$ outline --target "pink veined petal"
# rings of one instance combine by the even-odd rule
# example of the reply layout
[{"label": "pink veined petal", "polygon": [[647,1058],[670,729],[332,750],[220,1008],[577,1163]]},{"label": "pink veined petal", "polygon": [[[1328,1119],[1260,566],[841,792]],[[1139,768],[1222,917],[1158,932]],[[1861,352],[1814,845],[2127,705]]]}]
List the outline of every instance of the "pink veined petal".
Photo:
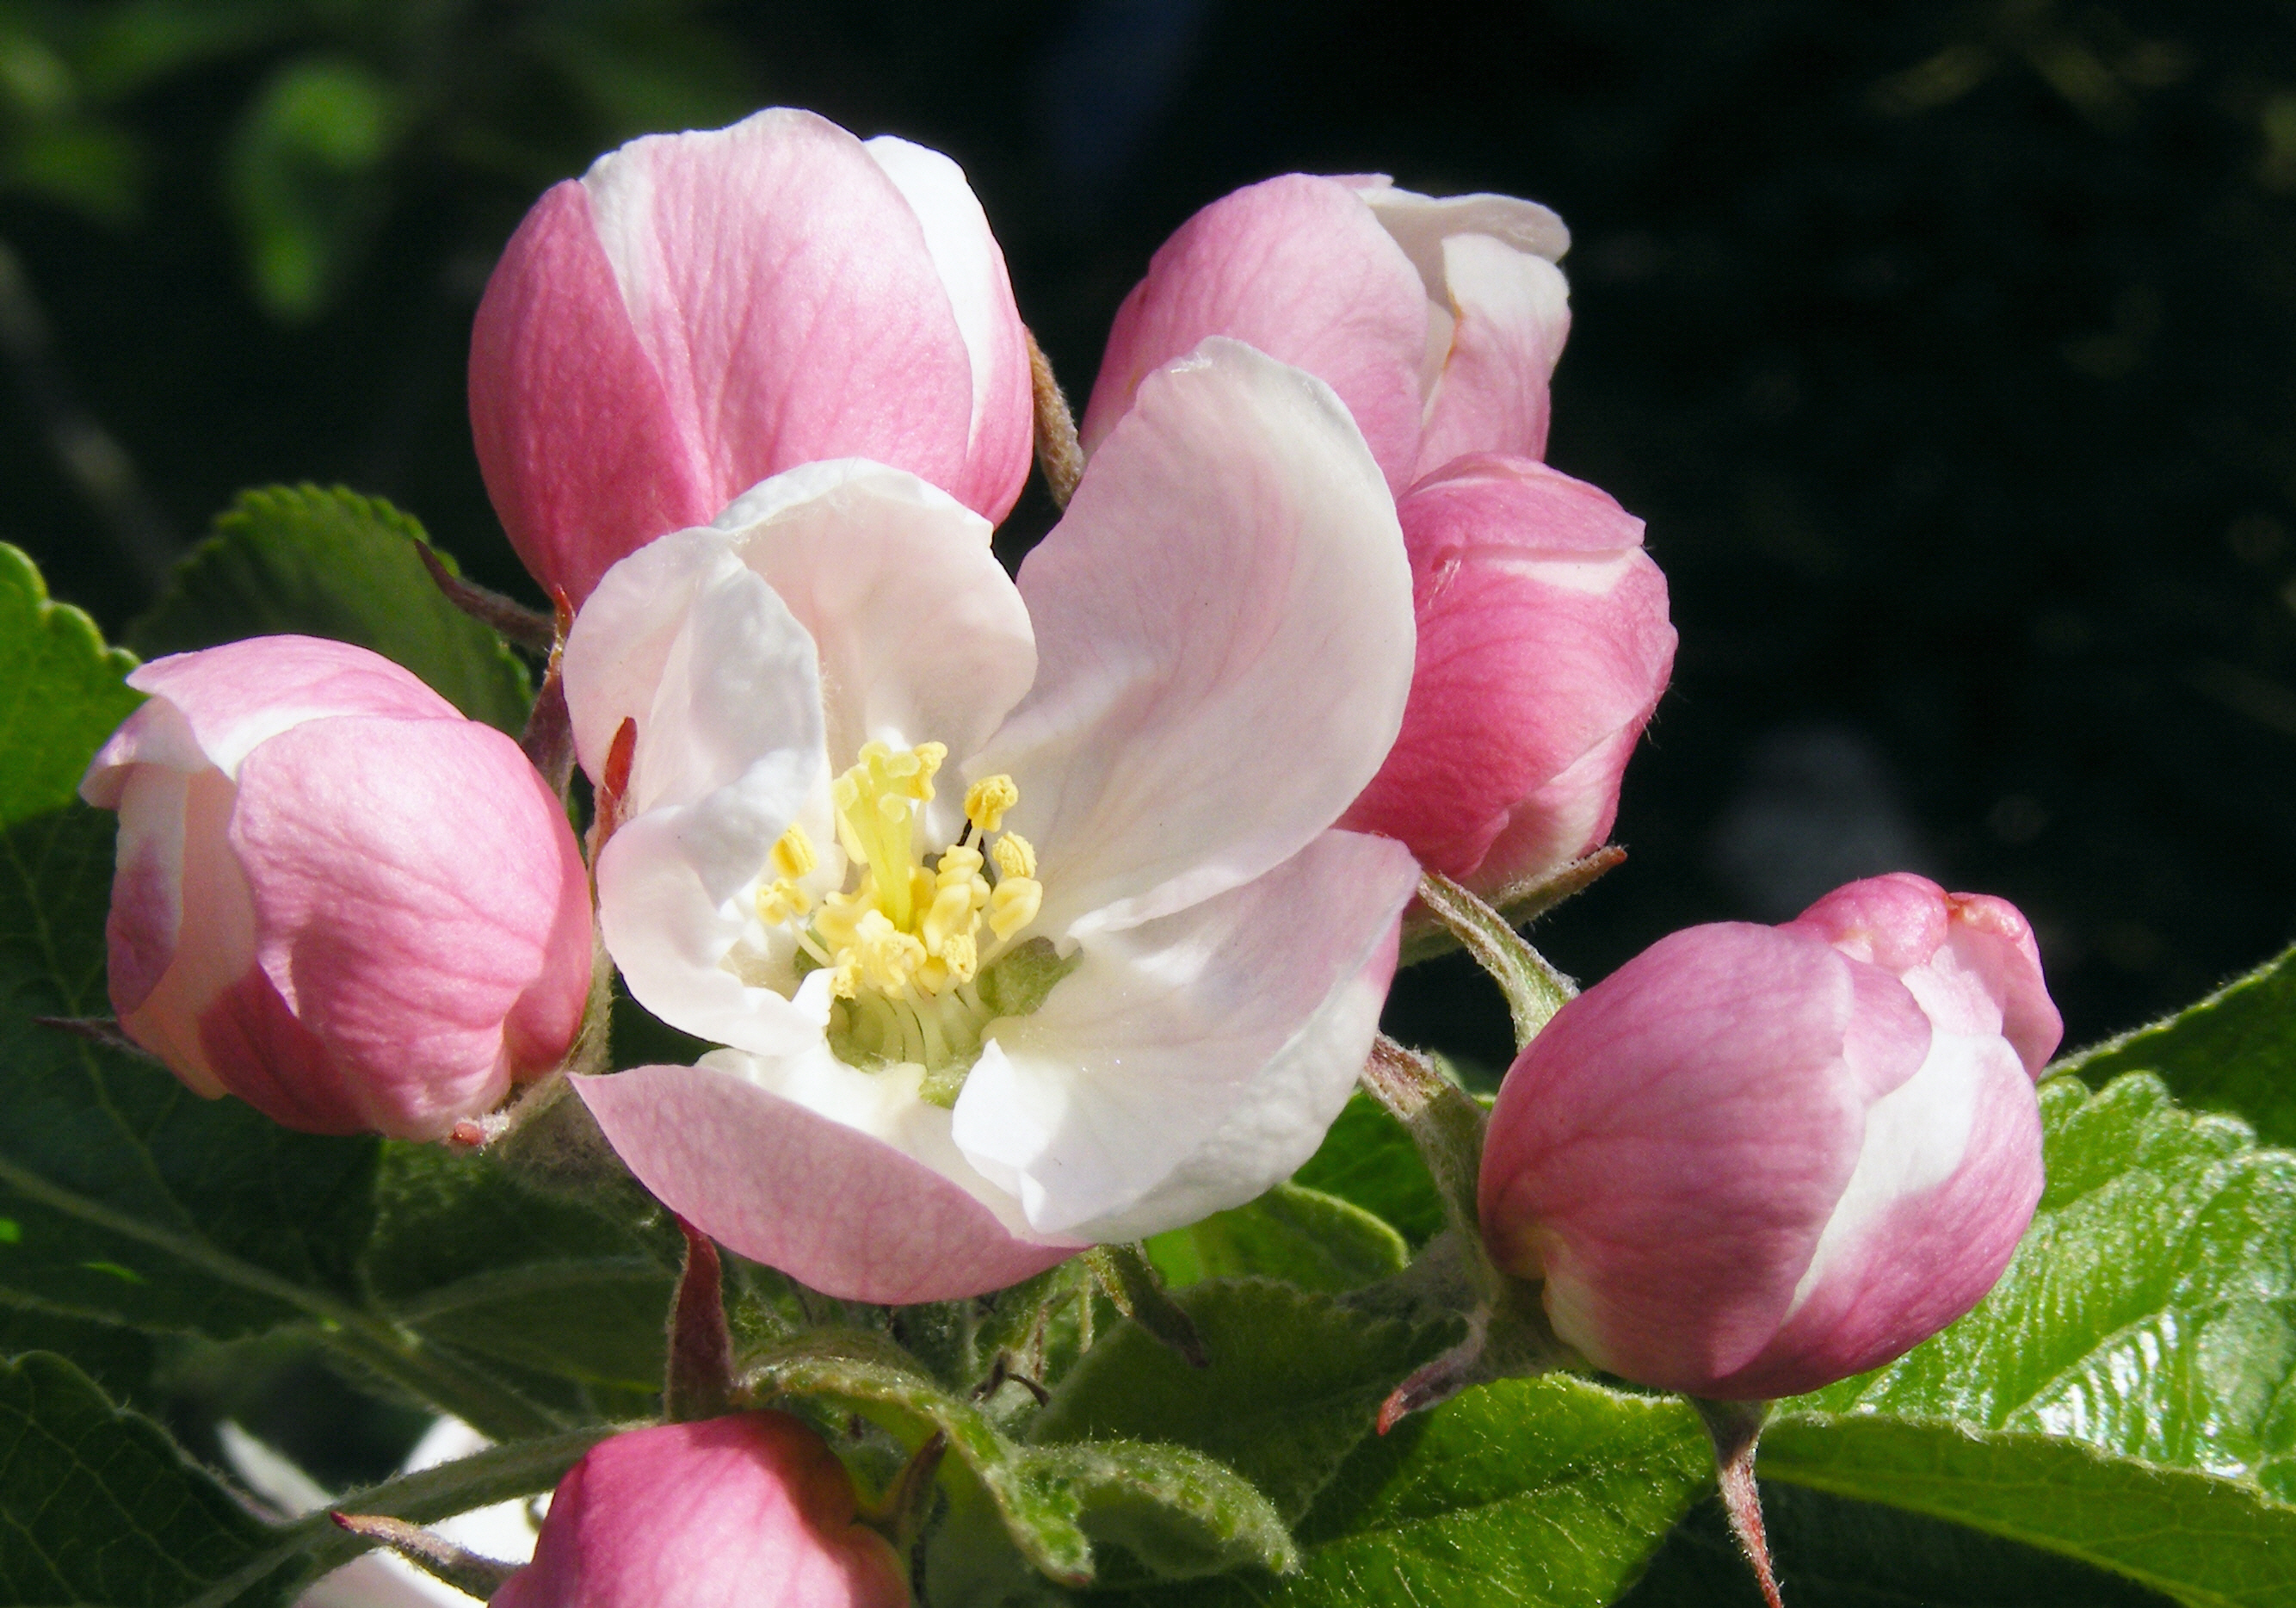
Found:
[{"label": "pink veined petal", "polygon": [[1017,502],[1034,456],[1033,393],[1026,333],[1015,305],[1004,257],[980,206],[957,163],[942,153],[887,135],[864,142],[865,148],[899,188],[915,213],[947,290],[971,362],[973,406],[966,474],[959,483],[942,488],[994,524]]},{"label": "pink veined petal", "polygon": [[[1480,457],[1461,461],[1415,488],[1398,507],[1414,566],[1417,644],[1414,682],[1400,735],[1377,776],[1350,807],[1341,825],[1400,838],[1431,868],[1485,882],[1486,859],[1503,861],[1505,874],[1529,871],[1538,852],[1565,861],[1608,828],[1626,756],[1668,679],[1675,644],[1663,578],[1640,548],[1642,524],[1597,489],[1527,460]],[[1493,847],[1512,833],[1505,853]]]},{"label": "pink veined petal", "polygon": [[1080,431],[1086,449],[1097,452],[1152,372],[1196,349],[1207,336],[1226,335],[1311,373],[1329,384],[1353,415],[1392,490],[1399,493],[1412,478],[1423,414],[1421,373],[1428,339],[1429,299],[1408,260],[1354,191],[1338,181],[1294,174],[1248,186],[1198,211],[1155,253],[1146,276],[1120,307]]},{"label": "pink veined petal", "polygon": [[1185,1224],[1258,1196],[1305,1162],[1349,1094],[1368,1052],[1393,964],[1397,924],[1418,882],[1417,866],[1398,844],[1355,833],[1327,832],[1265,876],[1169,916],[1092,938],[1077,965],[1031,1016],[1002,1021],[955,1103],[953,1137],[977,1168],[1018,1196],[1035,1231],[1092,1241],[1129,1240]]},{"label": "pink veined petal", "polygon": [[152,696],[99,750],[80,785],[81,797],[100,808],[117,808],[127,766],[157,763],[188,773],[213,767],[233,776],[242,757],[259,742],[301,722],[327,716],[358,715],[463,721],[460,712],[409,671],[365,649],[321,638],[280,636],[259,637],[152,660],[130,673],[128,684]]},{"label": "pink veined petal", "polygon": [[775,477],[737,499],[718,521],[745,562],[768,583],[812,638],[818,652],[827,750],[832,771],[849,764],[863,742],[874,738],[898,749],[938,740],[956,761],[978,749],[1028,690],[1036,674],[1035,638],[1022,598],[990,549],[991,526],[944,492],[903,472],[859,459],[813,464]]},{"label": "pink veined petal", "polygon": [[1485,234],[1456,235],[1443,242],[1445,274],[1455,323],[1449,351],[1431,401],[1414,472],[1422,476],[1467,453],[1498,452],[1540,459],[1546,450],[1551,408],[1549,384],[1570,328],[1567,286],[1560,270],[1545,258],[1517,250]]},{"label": "pink veined petal", "polygon": [[1031,1244],[1011,1236],[993,1212],[963,1187],[877,1137],[821,1115],[716,1066],[650,1066],[573,1083],[619,1155],[663,1203],[730,1248],[837,1298],[896,1304],[967,1298],[1018,1282],[1072,1255],[1078,1244]]},{"label": "pink veined petal", "polygon": [[967,774],[1011,773],[1021,792],[1012,824],[1037,845],[1046,897],[1037,931],[1059,937],[1088,915],[1103,928],[1150,920],[1247,882],[1289,858],[1330,825],[1377,770],[1399,727],[1413,652],[1408,567],[1391,502],[1358,434],[1326,386],[1234,341],[1214,338],[1193,358],[1153,375],[1094,459],[1062,521],[1025,561],[1019,584],[1037,630],[1037,683]]},{"label": "pink veined petal", "polygon": [[474,321],[469,373],[471,421],[477,455],[493,506],[529,571],[579,604],[613,562],[658,534],[705,521],[719,505],[700,420],[690,410],[674,409],[661,373],[637,336],[599,235],[592,195],[580,182],[565,181],[546,193],[512,236],[490,278]]},{"label": "pink veined petal", "polygon": [[1655,707],[1655,701],[1514,807],[1473,869],[1459,878],[1479,894],[1493,896],[1593,851],[1606,841],[1615,822],[1624,774]]},{"label": "pink veined petal", "polygon": [[1882,1365],[1977,1305],[2005,1268],[2038,1203],[2043,1185],[2040,1120],[2031,1080],[2001,1039],[1940,1037],[1920,1072],[1871,1110],[1858,1165],[1802,1279],[1786,1323],[1753,1360],[1708,1391],[1723,1399],[1767,1399],[1800,1392]]},{"label": "pink veined petal", "polygon": [[1513,1271],[1546,1276],[1546,1304],[1558,1332],[1601,1366],[1660,1388],[1693,1391],[1742,1366],[1776,1333],[1825,1221],[1853,1171],[1865,1132],[1865,1079],[1843,1057],[1856,991],[1852,963],[1809,932],[1726,923],[1673,933],[1563,1008],[1511,1070],[1499,1095],[1481,1170],[1480,1215],[1495,1258]]},{"label": "pink veined petal", "polygon": [[559,803],[510,738],[479,724],[346,718],[308,723],[266,742],[245,760],[229,836],[250,887],[261,969],[289,1008],[340,1067],[365,1125],[398,1137],[430,1138],[498,1101],[513,1078],[544,1072],[563,1054],[578,1026],[590,974],[587,876]]},{"label": "pink veined petal", "polygon": [[810,461],[860,455],[907,470],[945,488],[966,485],[975,406],[972,357],[923,226],[901,189],[853,135],[808,112],[771,108],[723,130],[645,137],[601,159],[585,177],[598,234],[639,343],[661,377],[671,416],[691,423],[716,506],[778,471]]},{"label": "pink veined petal", "polygon": [[906,1563],[882,1537],[859,1521],[851,1479],[816,1432],[792,1415],[767,1410],[624,1432],[594,1446],[558,1486],[532,1560],[489,1599],[496,1608],[908,1608]]},{"label": "pink veined petal", "polygon": [[[177,1071],[187,1086],[210,1099],[226,1091],[203,1042],[201,1022],[217,998],[258,971],[254,923],[248,889],[226,838],[235,792],[233,783],[212,768],[189,775],[156,766],[132,768],[121,803],[120,872],[132,876],[158,876],[173,859],[172,913],[177,921],[186,907],[200,915],[194,942],[184,943],[178,927],[146,889],[140,902],[123,914],[115,889],[114,921],[125,916],[127,931],[108,923],[111,998],[125,1032]],[[122,945],[134,945],[132,956],[122,956]]]},{"label": "pink veined petal", "polygon": [[120,775],[125,783],[113,806],[119,812],[114,881],[106,924],[108,987],[116,1016],[134,1014],[159,986],[175,957],[181,919],[189,774],[160,765],[127,767]]}]

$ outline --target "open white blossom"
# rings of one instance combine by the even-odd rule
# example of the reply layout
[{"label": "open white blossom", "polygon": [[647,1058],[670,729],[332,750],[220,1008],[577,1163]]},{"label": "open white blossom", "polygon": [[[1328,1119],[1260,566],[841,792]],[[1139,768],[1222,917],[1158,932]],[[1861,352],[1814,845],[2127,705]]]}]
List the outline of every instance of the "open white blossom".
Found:
[{"label": "open white blossom", "polygon": [[980,517],[914,476],[857,459],[808,465],[759,484],[708,527],[668,535],[614,565],[577,619],[563,661],[579,754],[594,779],[632,724],[623,821],[596,866],[604,939],[636,999],[674,1026],[727,1046],[694,1067],[648,1067],[578,1084],[611,1144],[662,1201],[729,1246],[837,1295],[896,1302],[996,1289],[1090,1243],[1136,1238],[1250,1200],[1304,1161],[1346,1098],[1373,1036],[1417,867],[1394,842],[1331,828],[1383,760],[1398,730],[1414,666],[1412,585],[1390,496],[1354,423],[1320,381],[1221,339],[1144,383],[1136,407],[1100,447],[1063,520],[1010,580]]}]

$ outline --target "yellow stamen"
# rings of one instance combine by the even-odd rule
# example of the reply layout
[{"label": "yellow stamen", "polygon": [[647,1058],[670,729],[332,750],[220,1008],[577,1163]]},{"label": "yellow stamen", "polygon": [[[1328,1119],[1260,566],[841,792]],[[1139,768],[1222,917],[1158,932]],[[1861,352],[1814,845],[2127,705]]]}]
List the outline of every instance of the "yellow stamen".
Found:
[{"label": "yellow stamen", "polygon": [[1032,845],[1017,833],[1004,833],[993,846],[991,855],[1001,878],[1034,878],[1037,871],[1037,858]]},{"label": "yellow stamen", "polygon": [[1000,774],[979,780],[968,788],[964,800],[966,816],[983,833],[997,832],[1004,813],[1017,804],[1020,795],[1016,785],[1008,775]]},{"label": "yellow stamen", "polygon": [[1042,885],[1032,878],[1010,876],[999,881],[993,891],[987,915],[988,926],[1000,942],[1006,939],[1035,920],[1042,901]]}]

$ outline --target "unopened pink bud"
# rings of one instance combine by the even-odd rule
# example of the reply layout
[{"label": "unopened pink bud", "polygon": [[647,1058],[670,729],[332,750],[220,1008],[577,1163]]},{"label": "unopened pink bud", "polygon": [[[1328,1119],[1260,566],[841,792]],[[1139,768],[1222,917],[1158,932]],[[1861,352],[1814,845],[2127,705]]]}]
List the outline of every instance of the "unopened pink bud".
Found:
[{"label": "unopened pink bud", "polygon": [[580,603],[612,562],[663,533],[707,523],[738,495],[775,473],[813,461],[863,456],[914,472],[995,521],[1015,502],[1030,463],[1033,417],[1028,349],[1000,250],[957,165],[939,154],[889,136],[865,142],[812,113],[774,108],[723,130],[644,137],[599,160],[581,180],[562,182],[543,196],[505,248],[475,318],[470,368],[470,402],[476,450],[490,496],[513,544],[537,578]]},{"label": "unopened pink bud", "polygon": [[1564,1007],[1513,1065],[1494,1110],[1479,1185],[1481,1227],[1494,1259],[1515,1276],[1545,1280],[1544,1304],[1557,1333],[1600,1366],[1645,1385],[1718,1399],[1772,1399],[1814,1389],[1898,1357],[1972,1308],[1997,1281],[2030,1218],[2044,1183],[2035,1078],[2062,1035],[2028,925],[2004,900],[1954,894],[1904,874],[1849,884],[1780,927],[1718,923],[1671,934]]},{"label": "unopened pink bud", "polygon": [[108,934],[110,995],[124,1030],[204,1096],[234,1094],[289,1128],[430,1139],[498,1103],[514,1080],[543,1074],[563,1057],[578,1029],[589,983],[592,943],[586,873],[560,803],[510,737],[465,718],[407,671],[361,648],[310,638],[278,636],[160,659],[133,672],[129,683],[151,695],[98,752],[81,784],[82,797],[120,816]]},{"label": "unopened pink bud", "polygon": [[1414,678],[1402,732],[1382,770],[1340,825],[1398,839],[1425,865],[1493,898],[1600,846],[1612,826],[1626,763],[1669,677],[1676,645],[1664,578],[1641,546],[1643,524],[1601,491],[1526,458],[1464,457],[1414,487],[1397,505],[1413,568],[1418,639]]},{"label": "unopened pink bud", "polygon": [[493,1608],[900,1608],[911,1601],[902,1561],[884,1538],[857,1522],[855,1489],[846,1471],[817,1433],[796,1417],[767,1410],[616,1434],[591,1449],[558,1485],[531,1562],[490,1598]]},{"label": "unopened pink bud", "polygon": [[1087,448],[1107,438],[1148,374],[1215,334],[1242,340],[1324,380],[1349,409],[1392,490],[1413,565],[1419,644],[1408,714],[1388,764],[1340,824],[1399,840],[1423,863],[1497,900],[1601,845],[1614,822],[1623,770],[1670,674],[1675,644],[1663,577],[1642,548],[1643,525],[1601,491],[1544,467],[1551,377],[1570,326],[1567,289],[1557,262],[1570,237],[1546,207],[1499,194],[1436,198],[1398,190],[1380,177],[1336,178],[1292,174],[1241,189],[1197,212],[1160,248],[1118,315],[1081,431]]}]

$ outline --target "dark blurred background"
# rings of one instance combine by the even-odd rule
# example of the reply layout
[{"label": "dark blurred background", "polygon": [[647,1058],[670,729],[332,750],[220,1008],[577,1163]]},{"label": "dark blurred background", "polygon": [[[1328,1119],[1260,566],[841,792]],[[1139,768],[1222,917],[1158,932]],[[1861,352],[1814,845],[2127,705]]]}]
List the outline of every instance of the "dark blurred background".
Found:
[{"label": "dark blurred background", "polygon": [[[965,166],[1009,254],[1021,304],[1074,394],[1087,390],[1109,316],[1162,236],[1199,205],[1275,171],[1385,171],[1423,191],[1510,191],[1554,205],[1571,225],[1575,334],[1559,375],[1551,459],[1645,516],[1683,636],[1676,684],[1630,775],[1619,829],[1630,863],[1541,930],[1559,964],[1591,978],[1678,924],[1730,915],[1779,920],[1838,881],[1898,866],[2012,898],[2034,918],[2074,1042],[2137,1024],[2271,954],[2296,919],[2296,11],[2271,4],[1866,3],[1305,4],[1305,0],[867,0],[764,7],[637,0],[84,0],[0,7],[0,535],[31,550],[61,595],[115,629],[144,604],[165,563],[243,483],[337,480],[400,502],[487,581],[532,595],[491,518],[467,444],[462,373],[469,320],[498,245],[540,189],[637,132],[720,123],[776,102],[947,149]],[[1505,1015],[1463,964],[1408,978],[1390,1015],[1406,1035],[1503,1063]],[[1035,489],[1005,538],[1015,554],[1050,516]]]}]

